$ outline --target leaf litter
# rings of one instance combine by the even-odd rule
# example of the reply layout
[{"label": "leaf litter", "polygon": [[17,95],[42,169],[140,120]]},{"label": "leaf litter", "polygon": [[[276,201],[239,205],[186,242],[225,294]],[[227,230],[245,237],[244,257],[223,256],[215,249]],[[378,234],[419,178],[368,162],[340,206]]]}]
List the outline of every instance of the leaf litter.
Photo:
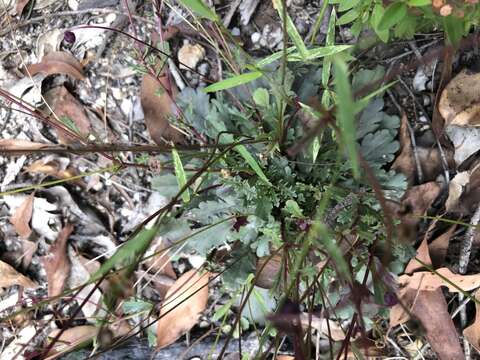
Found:
[{"label": "leaf litter", "polygon": [[[76,200],[48,202],[60,194],[53,192],[45,192],[37,196],[32,194],[31,227],[27,217],[12,223],[18,235],[27,234],[35,239],[38,235],[54,243],[50,248],[53,258],[57,260],[52,262],[60,271],[55,279],[53,268],[47,271],[48,283],[56,284],[54,289],[49,289],[49,293],[61,293],[61,289],[78,285],[90,275],[98,271],[99,262],[94,270],[87,270],[87,264],[95,264],[89,252],[89,259],[83,258],[69,246],[63,232],[65,228],[59,232],[59,217],[65,215],[65,208],[71,206],[83,227],[88,223],[88,219],[98,219],[98,214],[91,215],[99,209],[106,213],[108,207],[97,205],[102,199],[95,199],[95,206],[81,202],[80,212],[75,208]],[[430,213],[435,202],[446,191],[441,182],[436,181],[443,171],[439,151],[436,147],[417,146],[416,156],[405,125],[408,120],[405,116],[400,123],[402,127],[399,139],[401,150],[394,167],[406,175],[410,188],[401,200],[399,206],[395,210],[395,216],[407,227],[421,234],[424,224],[422,218]],[[455,329],[447,319],[449,315],[444,294],[440,290],[441,286],[455,292],[456,288],[436,274],[421,268],[417,263],[414,269],[407,270],[410,274],[399,275],[399,283],[408,295],[401,295],[412,314],[418,316],[425,328],[427,340],[442,358],[456,358],[461,351],[456,340],[458,337]],[[168,87],[166,96],[159,83],[153,76],[143,80],[146,89],[142,97],[147,127],[151,138],[158,144],[164,144],[178,135],[169,122],[179,116],[178,112],[167,92],[175,93],[174,89]],[[438,273],[458,285],[463,284],[465,290],[474,290],[478,285],[478,275],[458,275],[447,268],[445,262],[456,227],[452,226],[447,229],[440,229],[441,234],[428,244],[425,240],[420,246],[418,256],[429,265],[434,265]],[[472,149],[466,149],[476,138],[474,117],[477,113],[476,104],[467,108],[462,105],[453,105],[453,111],[445,113],[447,134],[453,139],[452,131],[460,132],[459,127],[470,129],[469,137],[460,141],[454,140],[455,148],[455,160],[458,169],[475,151],[475,143]],[[174,342],[177,338],[197,324],[199,313],[205,310],[208,297],[208,287],[202,291],[203,297],[191,309],[185,310],[182,305],[170,307],[167,300],[174,288],[186,281],[184,277],[193,270],[182,275],[167,292],[160,313],[164,314],[169,310],[174,309],[168,314],[175,314],[178,308],[192,316],[175,315],[173,321],[165,314],[164,319],[170,320],[175,330],[172,335],[161,333],[159,347]],[[30,66],[33,72],[51,76],[61,74],[67,75],[72,80],[80,80],[91,74],[77,65],[83,63],[67,55],[50,55],[46,54],[39,63]],[[450,212],[462,207],[470,209],[462,214],[472,214],[471,206],[464,206],[469,197],[475,197],[475,187],[471,185],[475,179],[473,167],[467,167],[470,177],[453,179],[449,184],[448,205],[445,209]],[[22,169],[34,175],[49,176],[61,178],[68,174],[61,174],[68,170],[53,160],[40,159],[35,162],[19,163],[11,174],[9,183],[19,178],[23,179]],[[71,117],[70,127],[85,137],[91,133],[90,121],[85,119],[83,106],[75,96],[67,101],[67,110],[58,109],[59,113],[77,114]],[[98,240],[110,250],[100,251],[103,258],[109,258],[113,252],[112,248],[120,244],[98,231],[85,235],[81,234],[82,229],[76,229],[68,242],[75,246],[79,245],[82,251],[89,247],[81,247],[84,238],[90,236],[99,239],[103,236],[108,240]],[[65,331],[65,342],[74,344],[86,333],[90,338],[95,336],[95,327],[88,325],[84,328],[75,325]],[[177,263],[172,267],[170,254],[152,268],[153,274],[164,271],[172,280],[176,277]],[[325,319],[320,320],[323,334],[328,323],[335,340],[340,340],[346,335],[338,324]],[[272,280],[279,271],[279,258],[265,267],[267,274],[263,286],[272,287]],[[7,142],[6,147],[32,146],[37,149],[46,145],[18,139]],[[84,171],[86,167],[78,162],[72,162],[72,167],[68,169],[71,174]],[[375,153],[366,141],[361,145],[369,151],[365,154],[375,157]],[[171,87],[175,86],[164,74],[160,74],[160,82],[164,82]],[[145,197],[132,196],[139,207],[145,204]],[[78,197],[78,189],[74,186],[63,188]],[[84,309],[89,317],[97,312],[97,305],[90,309]],[[424,174],[423,183],[418,183],[418,165]],[[19,273],[14,276],[16,282],[28,283]],[[455,96],[442,96],[450,104],[457,100]],[[478,344],[478,336],[470,334],[469,342]],[[473,86],[476,84],[462,75],[462,81]],[[379,140],[382,136],[376,136],[371,133],[368,139]],[[28,206],[26,210],[18,212],[17,219],[21,218],[20,213],[28,214]],[[44,217],[35,216],[35,211],[43,211]],[[99,187],[105,186],[106,181],[101,177]],[[75,274],[65,275],[69,266]],[[383,130],[379,134],[391,137],[390,133]],[[415,243],[415,238],[411,236],[406,238],[411,243]],[[118,181],[108,174],[107,181]],[[255,8],[259,2],[246,1],[241,3],[253,3]],[[155,260],[155,256],[150,263],[145,264],[147,269]],[[392,147],[388,152],[393,154],[397,148]],[[117,202],[121,202],[120,197],[111,197]],[[79,84],[77,89],[85,89],[85,85]],[[71,83],[67,91],[71,97]],[[452,84],[448,89],[459,89]],[[253,14],[249,11],[247,23]],[[181,304],[191,304],[189,299]],[[427,255],[429,247],[431,262]],[[183,273],[185,269],[181,267],[179,273]],[[40,240],[40,247],[46,246]],[[409,297],[414,293],[414,301]],[[444,349],[440,349],[440,344],[444,344]],[[123,240],[125,234],[120,234]],[[476,319],[472,326],[478,323]],[[162,250],[157,247],[154,251]],[[432,321],[428,324],[429,316]],[[175,136],[170,136],[172,131]]]}]

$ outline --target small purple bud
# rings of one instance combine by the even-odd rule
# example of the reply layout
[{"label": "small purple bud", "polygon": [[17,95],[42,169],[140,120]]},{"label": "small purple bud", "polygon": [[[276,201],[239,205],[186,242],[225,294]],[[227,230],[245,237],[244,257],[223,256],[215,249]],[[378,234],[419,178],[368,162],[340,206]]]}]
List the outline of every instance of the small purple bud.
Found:
[{"label": "small purple bud", "polygon": [[235,222],[233,226],[234,230],[236,230],[238,233],[241,227],[249,223],[246,216],[240,216],[238,217],[237,217]]},{"label": "small purple bud", "polygon": [[384,304],[389,307],[393,307],[394,305],[398,304],[398,300],[396,295],[392,292],[386,292],[384,295]]},{"label": "small purple bud", "polygon": [[310,220],[308,219],[298,219],[296,222],[296,224],[299,230],[302,231],[307,231],[309,228],[311,224]]},{"label": "small purple bud", "polygon": [[64,41],[69,44],[74,44],[76,40],[76,38],[75,34],[71,31],[66,31],[64,34]]}]

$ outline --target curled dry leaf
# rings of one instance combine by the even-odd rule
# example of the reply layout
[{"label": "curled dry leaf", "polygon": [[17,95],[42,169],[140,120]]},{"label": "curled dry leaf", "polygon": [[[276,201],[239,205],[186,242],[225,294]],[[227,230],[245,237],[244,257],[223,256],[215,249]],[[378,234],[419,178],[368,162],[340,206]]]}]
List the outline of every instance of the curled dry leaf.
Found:
[{"label": "curled dry leaf", "polygon": [[181,276],[169,290],[163,303],[160,312],[160,317],[157,327],[157,346],[159,349],[169,345],[193,327],[196,323],[201,313],[206,308],[208,297],[208,290],[209,272],[200,275],[196,269],[187,272]]},{"label": "curled dry leaf", "polygon": [[480,73],[471,74],[464,70],[451,80],[442,92],[438,106],[439,112],[445,120],[445,125],[474,126],[480,126]]},{"label": "curled dry leaf", "polygon": [[28,173],[39,173],[55,177],[61,179],[69,178],[77,175],[77,172],[72,168],[62,166],[60,162],[53,160],[46,161],[43,159],[35,161],[25,169]]},{"label": "curled dry leaf", "polygon": [[146,125],[152,139],[156,144],[164,144],[164,139],[168,141],[181,142],[183,135],[169,124],[169,118],[178,116],[179,111],[173,100],[177,92],[174,84],[168,80],[168,76],[164,74],[157,79],[147,74],[143,76],[141,88],[141,103],[144,113]]},{"label": "curled dry leaf", "polygon": [[18,208],[16,208],[14,214],[11,216],[10,221],[13,225],[17,234],[21,237],[26,239],[31,235],[32,231],[29,225],[32,215],[34,196],[34,192],[28,196]]},{"label": "curled dry leaf", "polygon": [[34,288],[38,286],[31,280],[25,276],[16,271],[13,267],[6,263],[0,260],[0,288],[6,288],[14,285],[18,285],[22,286],[26,288]]},{"label": "curled dry leaf", "polygon": [[43,57],[40,63],[34,64],[27,66],[27,70],[29,74],[33,76],[38,73],[44,73],[48,75],[61,74],[68,75],[78,80],[82,80],[85,78],[83,72],[82,66],[78,60],[75,57],[68,53],[60,51],[55,51],[49,53]]},{"label": "curled dry leaf", "polygon": [[178,54],[179,65],[180,69],[195,69],[199,61],[201,61],[205,56],[205,49],[201,45],[197,44],[193,45],[188,43],[186,43],[179,49]]},{"label": "curled dry leaf", "polygon": [[17,150],[20,152],[29,152],[29,150],[36,150],[48,147],[48,144],[39,143],[33,142],[27,140],[19,139],[0,139],[0,154],[3,151],[10,151]]},{"label": "curled dry leaf", "polygon": [[282,257],[279,255],[275,255],[271,257],[269,256],[258,259],[256,267],[255,284],[260,287],[267,289],[271,289],[273,286],[276,279],[277,279],[282,266]]},{"label": "curled dry leaf", "polygon": [[47,273],[48,289],[48,294],[50,298],[61,294],[63,290],[70,273],[71,264],[67,252],[67,240],[73,230],[73,225],[67,224],[59,233],[57,239],[50,249],[50,252],[47,256],[43,257],[43,264]]},{"label": "curled dry leaf", "polygon": [[[64,352],[69,351],[79,346],[84,344],[89,343],[97,336],[98,332],[97,326],[89,325],[83,325],[70,328],[63,331],[48,355],[50,356]],[[53,330],[49,335],[49,341],[53,341],[58,334],[62,330]]]},{"label": "curled dry leaf", "polygon": [[62,127],[67,129],[70,131],[57,131],[59,142],[65,144],[72,143],[73,137],[68,133],[76,133],[80,136],[87,137],[91,131],[91,126],[90,121],[85,112],[83,105],[73,96],[70,93],[63,85],[52,89],[45,94],[45,98],[47,102],[53,110],[58,118],[63,122]]}]

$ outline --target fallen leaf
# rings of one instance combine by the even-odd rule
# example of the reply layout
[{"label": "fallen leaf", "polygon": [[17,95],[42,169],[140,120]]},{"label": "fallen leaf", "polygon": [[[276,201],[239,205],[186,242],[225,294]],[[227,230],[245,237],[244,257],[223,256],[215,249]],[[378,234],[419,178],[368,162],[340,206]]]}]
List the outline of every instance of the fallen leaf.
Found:
[{"label": "fallen leaf", "polygon": [[32,76],[38,73],[43,73],[47,75],[60,74],[68,75],[78,80],[83,80],[84,78],[82,66],[78,60],[72,55],[68,53],[60,51],[55,51],[49,53],[42,58],[41,62],[36,64],[28,65],[27,68],[28,73]]},{"label": "fallen leaf", "polygon": [[475,292],[475,296],[474,296],[476,300],[475,305],[475,312],[476,310],[475,318],[472,324],[467,327],[463,330],[463,334],[470,344],[478,351],[480,351],[480,307],[479,303],[480,299],[480,289]]},{"label": "fallen leaf", "polygon": [[448,83],[441,95],[438,107],[440,113],[445,121],[445,125],[474,126],[480,126],[480,73],[472,74],[468,73],[467,70],[463,70]]},{"label": "fallen leaf", "polygon": [[480,274],[468,275],[455,274],[447,268],[441,268],[434,271],[436,272],[424,271],[416,272],[411,275],[401,275],[399,278],[399,284],[400,288],[405,289],[409,288],[416,290],[433,291],[443,286],[448,288],[449,292],[461,292],[470,291],[480,287]]},{"label": "fallen leaf", "polygon": [[462,171],[464,172],[457,173],[454,178],[450,181],[449,186],[449,193],[445,205],[447,212],[451,212],[455,208],[457,207],[460,198],[466,185],[470,182],[470,173],[467,171]]},{"label": "fallen leaf", "polygon": [[73,225],[67,224],[59,233],[55,243],[50,248],[50,253],[42,258],[43,264],[47,273],[48,289],[48,297],[54,297],[61,294],[69,277],[71,264],[67,252],[67,240],[73,230]]},{"label": "fallen leaf", "polygon": [[476,166],[469,172],[471,172],[469,181],[466,185],[464,191],[460,197],[458,204],[457,212],[464,214],[473,214],[477,208],[480,201],[480,166]]},{"label": "fallen leaf", "polygon": [[177,277],[170,260],[170,256],[168,250],[164,250],[165,248],[163,241],[153,243],[151,248],[153,248],[156,255],[153,256],[145,262],[147,266],[147,270],[152,274],[151,279],[153,285],[160,295],[162,299],[164,299],[168,291],[174,283]]},{"label": "fallen leaf", "polygon": [[82,137],[87,137],[91,132],[91,124],[82,104],[63,86],[59,86],[48,91],[45,95],[46,100],[55,113],[57,118],[63,122],[62,127],[70,131],[57,131],[58,141],[63,144],[73,143],[74,137],[68,134],[73,132]]},{"label": "fallen leaf", "polygon": [[26,152],[30,150],[35,150],[44,148],[49,146],[48,144],[32,142],[27,140],[19,139],[0,139],[0,153],[7,150],[11,151],[12,150],[16,150]]},{"label": "fallen leaf", "polygon": [[34,288],[38,286],[31,280],[25,276],[17,272],[13,267],[6,263],[0,260],[0,288],[7,288],[14,285],[18,285],[22,286],[26,288]]},{"label": "fallen leaf", "polygon": [[153,141],[158,144],[164,144],[164,139],[168,141],[181,142],[183,135],[169,124],[169,118],[178,116],[179,111],[173,100],[177,92],[175,85],[169,80],[167,75],[162,75],[157,79],[147,74],[142,77],[141,94],[141,103],[143,110],[147,128]]},{"label": "fallen leaf", "polygon": [[420,291],[410,290],[407,295],[403,298],[403,303],[420,322],[425,330],[425,335],[427,340],[437,355],[439,360],[459,360],[464,358],[457,331],[448,311],[448,307],[441,289],[437,289],[433,291]]},{"label": "fallen leaf", "polygon": [[278,360],[294,360],[295,358],[294,356],[286,355],[277,355],[275,359]]},{"label": "fallen leaf", "polygon": [[[98,328],[92,325],[81,325],[64,330],[56,342],[52,349],[47,355],[50,356],[74,349],[78,346],[83,344],[90,343],[97,336],[98,332]],[[56,329],[51,332],[48,337],[50,341],[54,341],[53,340],[58,334],[62,330]]]},{"label": "fallen leaf", "polygon": [[267,289],[271,289],[273,286],[275,281],[278,277],[278,275],[281,269],[282,261],[282,256],[278,255],[268,256],[258,259],[256,267],[255,284],[260,287]]},{"label": "fallen leaf", "polygon": [[413,243],[416,238],[416,228],[425,213],[430,207],[440,193],[440,185],[433,181],[420,185],[414,186],[407,190],[402,198],[400,205],[396,203],[390,202],[387,204],[392,215],[401,222],[398,228],[399,237],[404,241],[408,243]]},{"label": "fallen leaf", "polygon": [[22,269],[26,269],[30,266],[33,256],[36,251],[38,247],[38,244],[34,242],[26,240],[22,240],[22,249],[23,253],[21,258],[22,262]]},{"label": "fallen leaf", "polygon": [[159,241],[155,241],[150,248],[154,251],[148,251],[146,255],[154,255],[145,261],[146,266],[148,267],[148,271],[157,275],[165,275],[175,280],[177,277],[172,265],[170,258],[169,252],[161,238],[159,238]]},{"label": "fallen leaf", "polygon": [[35,161],[30,165],[26,169],[27,172],[32,173],[39,173],[55,177],[61,179],[69,178],[78,174],[75,169],[64,166],[58,161],[54,160],[38,159],[40,160]]},{"label": "fallen leaf", "polygon": [[428,245],[432,263],[433,267],[437,268],[444,264],[443,263],[445,259],[447,252],[449,244],[450,239],[454,233],[456,229],[456,224],[454,224],[444,233],[435,239]]},{"label": "fallen leaf", "polygon": [[309,316],[309,313],[302,313],[299,317],[302,326],[305,331],[310,327],[315,329],[325,336],[330,336],[333,341],[341,341],[346,338],[346,334],[338,322],[328,319],[314,315]]},{"label": "fallen leaf", "polygon": [[193,45],[186,42],[178,51],[178,57],[179,65],[180,69],[195,69],[199,61],[201,61],[205,57],[206,51],[201,45],[197,44]]},{"label": "fallen leaf", "polygon": [[452,143],[454,148],[454,158],[457,168],[460,168],[464,161],[468,160],[473,154],[477,153],[480,149],[480,144],[478,141],[480,134],[480,128],[476,127],[466,127],[453,125],[449,125],[445,127],[445,132]]},{"label": "fallen leaf", "polygon": [[34,193],[31,193],[15,211],[11,217],[10,220],[19,236],[25,239],[31,235],[32,231],[29,225],[32,215],[34,197]]},{"label": "fallen leaf", "polygon": [[397,157],[393,163],[391,167],[395,171],[403,173],[406,177],[409,185],[413,185],[415,181],[416,175],[416,166],[415,162],[410,134],[408,127],[408,119],[405,113],[404,113],[401,119],[399,133],[400,153]]},{"label": "fallen leaf", "polygon": [[31,0],[17,0],[15,6],[15,10],[16,14],[21,15],[23,11],[26,6],[30,1]]},{"label": "fallen leaf", "polygon": [[206,308],[208,297],[208,288],[209,272],[199,275],[198,270],[193,269],[182,275],[169,290],[163,303],[160,312],[160,317],[157,327],[157,347],[160,349],[174,342],[196,324],[200,315]]}]

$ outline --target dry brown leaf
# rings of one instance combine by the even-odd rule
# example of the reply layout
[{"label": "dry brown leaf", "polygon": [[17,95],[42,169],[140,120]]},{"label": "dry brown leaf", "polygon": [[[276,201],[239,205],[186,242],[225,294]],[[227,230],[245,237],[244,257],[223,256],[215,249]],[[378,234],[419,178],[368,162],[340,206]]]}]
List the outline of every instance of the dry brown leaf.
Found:
[{"label": "dry brown leaf", "polygon": [[[412,145],[410,134],[408,127],[408,120],[405,114],[403,115],[400,126],[399,139],[401,151],[392,165],[392,169],[402,173],[406,176],[409,185],[411,186],[416,182],[418,175],[417,170],[417,166]],[[435,180],[439,174],[443,172],[442,158],[437,146],[429,147],[422,147],[417,144],[416,149],[416,154],[418,158],[419,165],[422,171],[422,182],[426,182]],[[453,153],[450,149],[444,149],[444,151],[448,165],[454,167]]]},{"label": "dry brown leaf", "polygon": [[177,142],[181,142],[183,138],[182,134],[171,126],[169,122],[169,118],[178,116],[179,110],[171,98],[176,96],[177,91],[175,86],[172,82],[168,80],[168,76],[164,75],[160,76],[158,80],[149,74],[143,76],[141,88],[141,104],[144,112],[145,122],[148,130],[153,141],[158,144],[163,144],[164,140]]},{"label": "dry brown leaf", "polygon": [[170,260],[170,256],[168,250],[165,246],[164,242],[160,238],[152,244],[151,249],[153,249],[154,255],[145,261],[148,271],[152,273],[165,275],[175,280],[177,277]]},{"label": "dry brown leaf", "polygon": [[25,270],[26,269],[30,266],[33,256],[36,251],[38,247],[38,244],[31,241],[26,240],[22,240],[22,248],[23,252],[22,257],[22,266]]},{"label": "dry brown leaf", "polygon": [[186,43],[179,49],[178,53],[178,57],[179,65],[180,69],[195,69],[199,61],[200,61],[205,57],[206,51],[201,45],[197,44],[193,45],[188,43]]},{"label": "dry brown leaf", "polygon": [[48,296],[53,297],[61,294],[69,276],[71,264],[67,252],[67,240],[73,230],[73,225],[67,224],[59,233],[55,243],[50,248],[50,253],[42,259],[47,274],[48,288]]},{"label": "dry brown leaf", "polygon": [[6,263],[0,260],[0,288],[6,288],[14,285],[18,285],[22,286],[26,288],[34,288],[38,285],[25,276],[16,271],[13,267]]},{"label": "dry brown leaf", "polygon": [[[52,108],[58,118],[66,117],[72,121],[73,121],[81,136],[86,137],[91,133],[91,124],[82,104],[73,96],[70,93],[63,85],[50,90],[44,95],[47,102]],[[60,143],[67,144],[71,143],[74,139],[64,131],[57,131],[58,138]],[[64,124],[63,127],[68,128]]]},{"label": "dry brown leaf", "polygon": [[275,359],[278,360],[294,360],[295,358],[294,356],[288,355],[277,355]]},{"label": "dry brown leaf", "polygon": [[299,317],[302,327],[306,332],[309,328],[313,328],[320,332],[326,336],[331,336],[332,341],[340,341],[346,339],[346,334],[338,322],[333,320],[328,319],[314,315],[310,315],[307,313],[301,313]]},{"label": "dry brown leaf", "polygon": [[[64,352],[68,350],[71,350],[80,345],[91,342],[98,334],[98,328],[92,325],[83,325],[70,328],[63,331],[59,338],[47,356],[50,356]],[[49,341],[52,341],[58,334],[62,330],[53,330],[49,335]]]},{"label": "dry brown leaf", "polygon": [[30,1],[31,0],[17,0],[15,6],[15,14],[21,15],[23,11],[26,6]]},{"label": "dry brown leaf", "polygon": [[393,170],[403,173],[406,177],[409,185],[413,185],[415,181],[416,175],[416,168],[415,161],[413,153],[412,144],[408,127],[408,119],[406,115],[407,114],[403,114],[400,125],[399,136],[400,147],[401,151],[391,166]]},{"label": "dry brown leaf", "polygon": [[416,261],[416,257],[417,258],[424,263],[428,265],[431,265],[431,259],[430,257],[428,244],[426,239],[425,237],[416,251],[416,256],[415,258],[410,260],[406,267],[405,271],[403,272],[406,274],[412,274],[416,271],[418,271],[423,268],[423,266],[420,262]]},{"label": "dry brown leaf", "polygon": [[449,292],[453,292],[470,291],[480,287],[480,274],[470,275],[466,275],[456,274],[447,268],[439,268],[434,273],[427,271],[416,272],[411,275],[401,275],[398,281],[401,289],[403,290],[409,288],[415,290],[433,291],[442,286],[448,288]]},{"label": "dry brown leaf", "polygon": [[404,242],[413,243],[416,238],[416,228],[422,217],[440,193],[440,187],[437,183],[432,181],[421,185],[413,186],[405,192],[400,205],[389,201],[387,204],[392,215],[401,221],[398,231],[399,231],[399,236]]},{"label": "dry brown leaf", "polygon": [[23,202],[17,209],[16,207],[14,214],[11,216],[10,221],[13,225],[17,234],[21,237],[25,239],[31,235],[32,231],[29,225],[32,215],[34,197],[34,193],[31,193]]},{"label": "dry brown leaf", "polygon": [[27,70],[31,76],[41,72],[47,74],[47,75],[60,74],[68,75],[78,80],[82,80],[85,78],[83,74],[82,66],[74,56],[68,53],[60,51],[57,51],[49,53],[43,57],[40,63],[34,64],[27,66]]},{"label": "dry brown leaf", "polygon": [[69,178],[78,174],[74,169],[70,168],[62,169],[61,165],[55,160],[50,161],[46,161],[43,159],[39,159],[26,168],[26,171],[30,173],[39,173],[51,176],[62,179]]},{"label": "dry brown leaf", "polygon": [[478,351],[480,352],[480,307],[479,303],[480,299],[480,290],[475,291],[475,298],[477,301],[475,304],[476,313],[474,322],[463,330],[463,334],[471,345]]},{"label": "dry brown leaf", "polygon": [[407,295],[403,299],[403,303],[421,323],[425,330],[425,335],[433,350],[437,353],[438,359],[443,360],[456,360],[464,359],[463,352],[459,341],[459,337],[454,324],[448,311],[448,307],[443,294],[439,288],[434,291],[420,291],[410,290]]},{"label": "dry brown leaf", "polygon": [[447,252],[451,236],[453,235],[456,229],[456,224],[454,224],[444,233],[432,241],[429,245],[429,250],[432,262],[433,267],[436,268],[440,267],[443,263],[445,259]]},{"label": "dry brown leaf", "polygon": [[258,259],[256,267],[255,284],[260,287],[267,289],[271,289],[275,281],[278,277],[279,271],[281,270],[282,260],[282,256],[278,255],[270,256],[263,257]]},{"label": "dry brown leaf", "polygon": [[11,150],[34,150],[41,149],[49,146],[48,145],[48,144],[32,142],[27,140],[19,139],[0,139],[0,154],[2,151]]},{"label": "dry brown leaf", "polygon": [[208,290],[209,272],[200,275],[197,270],[193,269],[182,275],[169,290],[163,303],[160,312],[160,317],[157,327],[157,346],[159,349],[169,345],[193,327],[197,322],[200,315],[206,308],[208,297]]},{"label": "dry brown leaf", "polygon": [[459,200],[466,186],[470,181],[470,171],[464,171],[456,174],[454,178],[449,182],[449,192],[448,197],[445,204],[446,212],[450,212],[456,208],[457,208]]},{"label": "dry brown leaf", "polygon": [[469,126],[480,126],[480,73],[469,74],[465,69],[451,80],[442,92],[438,106],[439,112],[445,120],[446,126],[450,125]]}]

